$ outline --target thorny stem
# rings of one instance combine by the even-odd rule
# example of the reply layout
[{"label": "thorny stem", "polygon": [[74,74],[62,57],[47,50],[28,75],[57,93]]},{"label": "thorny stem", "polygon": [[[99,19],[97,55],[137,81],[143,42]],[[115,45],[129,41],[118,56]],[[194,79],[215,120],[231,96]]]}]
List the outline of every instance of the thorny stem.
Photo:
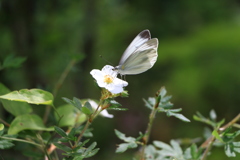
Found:
[{"label": "thorny stem", "polygon": [[143,138],[143,145],[140,156],[140,160],[145,160],[145,151],[149,138],[153,123],[153,121],[157,112],[159,103],[160,103],[160,100],[157,96],[156,98],[156,102],[149,117],[149,121],[147,129],[146,128],[145,134]]},{"label": "thorny stem", "polygon": [[[53,92],[53,97],[57,97],[56,96],[64,81],[72,68],[75,65],[76,61],[77,60],[71,60],[67,66],[64,71],[61,75],[58,81],[54,87]],[[50,111],[51,111],[51,106],[47,106],[45,112],[43,119],[43,122],[46,123],[48,119]]]},{"label": "thorny stem", "polygon": [[[202,158],[201,159],[201,160],[205,160],[207,156],[207,155],[211,148],[214,141],[215,141],[215,137],[213,136],[209,137],[200,147],[202,148],[206,148],[206,150],[205,150]],[[237,115],[237,116],[228,123],[222,127],[218,129],[218,133],[220,133],[224,131],[228,128],[235,125],[235,124],[240,118],[240,114]]]}]

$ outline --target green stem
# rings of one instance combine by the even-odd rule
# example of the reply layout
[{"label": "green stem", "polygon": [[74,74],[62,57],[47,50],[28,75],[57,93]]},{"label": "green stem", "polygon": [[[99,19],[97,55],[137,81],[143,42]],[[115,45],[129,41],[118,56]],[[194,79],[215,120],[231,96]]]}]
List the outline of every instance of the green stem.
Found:
[{"label": "green stem", "polygon": [[39,147],[41,147],[43,146],[34,142],[29,141],[21,139],[14,138],[6,137],[0,137],[0,138],[10,140],[22,142],[32,144]]},{"label": "green stem", "polygon": [[207,157],[208,153],[210,150],[214,141],[215,141],[215,138],[213,137],[211,137],[208,142],[208,145],[204,152],[203,156],[202,156],[201,160],[205,160]]},{"label": "green stem", "polygon": [[[213,136],[209,137],[200,147],[202,148],[206,148],[206,150],[205,150],[202,158],[201,159],[201,160],[205,160],[207,156],[207,155],[211,148],[214,141],[215,141],[215,137]],[[228,123],[222,127],[218,129],[218,133],[220,133],[224,131],[228,128],[235,125],[235,124],[240,118],[240,114],[237,115],[237,116]]]},{"label": "green stem", "polygon": [[153,121],[157,112],[159,103],[160,103],[160,100],[157,96],[156,98],[156,102],[149,117],[149,121],[148,126],[145,132],[145,134],[143,138],[143,145],[140,156],[140,160],[145,160],[145,151],[147,144],[149,140],[150,133],[152,129]]},{"label": "green stem", "polygon": [[95,118],[97,117],[98,113],[99,112],[97,112],[100,106],[103,102],[102,99],[99,103],[98,107],[97,108],[91,116],[89,116],[88,120],[80,134],[76,142],[74,147],[78,146],[77,145],[80,141],[83,136],[84,133],[87,129],[94,119]]},{"label": "green stem", "polygon": [[[53,97],[57,97],[56,96],[63,83],[70,71],[73,66],[75,65],[76,61],[77,60],[71,60],[69,64],[67,66],[64,71],[61,75],[58,81],[54,87],[53,92]],[[51,106],[47,106],[45,112],[43,119],[43,122],[46,123],[48,119],[50,111],[51,111]]]}]

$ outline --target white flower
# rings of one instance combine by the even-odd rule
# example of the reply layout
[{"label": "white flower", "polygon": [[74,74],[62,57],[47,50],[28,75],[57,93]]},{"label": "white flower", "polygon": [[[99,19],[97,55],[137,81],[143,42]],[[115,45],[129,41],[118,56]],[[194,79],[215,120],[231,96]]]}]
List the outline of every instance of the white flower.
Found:
[{"label": "white flower", "polygon": [[103,67],[101,71],[96,69],[93,69],[90,73],[96,80],[99,87],[103,87],[110,91],[111,93],[116,94],[123,92],[123,87],[127,86],[128,84],[127,82],[122,80],[118,78],[117,77],[117,71],[113,71],[114,67],[109,65],[107,65]]},{"label": "white flower", "polygon": [[[101,111],[100,114],[101,115],[108,118],[113,118],[114,116],[113,115],[108,113],[106,109],[105,109]],[[89,99],[88,102],[90,103],[94,110],[96,110],[98,106],[98,104],[94,101]]]}]

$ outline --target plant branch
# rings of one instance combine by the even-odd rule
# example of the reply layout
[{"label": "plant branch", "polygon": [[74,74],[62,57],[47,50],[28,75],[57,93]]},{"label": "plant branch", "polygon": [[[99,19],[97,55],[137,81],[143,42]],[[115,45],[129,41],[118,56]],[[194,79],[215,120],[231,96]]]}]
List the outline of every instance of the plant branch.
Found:
[{"label": "plant branch", "polygon": [[152,129],[153,121],[157,112],[160,101],[161,100],[157,97],[156,96],[156,101],[155,105],[154,105],[151,113],[149,117],[149,121],[148,126],[145,132],[145,134],[143,138],[143,145],[140,156],[140,160],[145,160],[145,150],[149,139],[150,133]]},{"label": "plant branch", "polygon": [[[54,87],[53,92],[53,97],[57,97],[56,96],[64,81],[72,68],[75,65],[76,61],[77,60],[71,60],[67,66],[64,71],[61,75],[59,79]],[[43,122],[46,123],[48,119],[50,111],[51,111],[51,106],[47,106],[45,112],[43,119]]]},{"label": "plant branch", "polygon": [[9,140],[22,142],[32,144],[39,147],[41,147],[43,146],[34,142],[29,141],[21,139],[14,138],[6,137],[0,137],[0,138]]},{"label": "plant branch", "polygon": [[[213,136],[209,137],[200,147],[202,148],[206,148],[206,150],[205,150],[202,158],[201,159],[201,160],[205,160],[207,156],[207,155],[211,148],[214,141],[215,141],[215,137]],[[230,121],[230,122],[223,126],[224,127],[219,128],[217,132],[220,133],[224,131],[228,128],[235,125],[235,124],[240,118],[240,114],[239,114],[234,118]]]},{"label": "plant branch", "polygon": [[5,121],[4,120],[0,118],[0,121],[5,125],[8,127],[10,127],[10,124]]}]

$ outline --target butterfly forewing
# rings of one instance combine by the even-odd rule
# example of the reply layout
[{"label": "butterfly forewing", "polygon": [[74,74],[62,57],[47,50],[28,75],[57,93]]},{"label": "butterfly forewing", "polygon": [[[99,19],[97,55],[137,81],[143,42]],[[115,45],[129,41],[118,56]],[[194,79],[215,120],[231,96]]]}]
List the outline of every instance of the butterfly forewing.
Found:
[{"label": "butterfly forewing", "polygon": [[155,63],[157,59],[158,55],[157,52],[158,42],[159,41],[155,38],[148,41],[143,44],[136,50],[125,60],[123,64],[118,66],[118,71],[121,75],[125,75],[129,74],[133,75],[134,74],[138,74],[144,72],[152,67]]},{"label": "butterfly forewing", "polygon": [[152,38],[151,37],[149,30],[145,30],[143,31],[138,34],[127,48],[123,54],[120,60],[119,65],[122,65],[130,55],[136,51],[140,46]]}]

